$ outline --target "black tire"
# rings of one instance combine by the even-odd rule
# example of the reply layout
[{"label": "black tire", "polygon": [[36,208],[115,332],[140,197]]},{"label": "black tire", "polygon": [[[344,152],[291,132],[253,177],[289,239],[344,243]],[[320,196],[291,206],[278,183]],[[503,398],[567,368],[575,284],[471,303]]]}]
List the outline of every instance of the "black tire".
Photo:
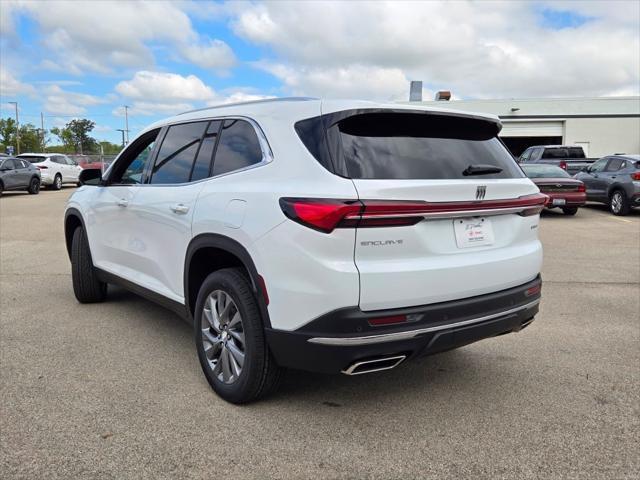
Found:
[{"label": "black tire", "polygon": [[101,302],[105,300],[107,292],[107,284],[99,280],[93,265],[89,246],[83,227],[78,227],[74,232],[72,242],[71,255],[73,288],[75,296],[80,303],[92,303]]},{"label": "black tire", "polygon": [[62,187],[62,178],[60,174],[56,174],[55,176],[52,184],[51,187],[53,190],[60,190]]},{"label": "black tire", "polygon": [[[194,319],[196,347],[201,366],[207,380],[214,391],[226,401],[237,404],[247,403],[264,397],[275,390],[283,377],[284,370],[276,364],[267,345],[263,322],[250,284],[242,270],[233,268],[219,270],[209,275],[204,281],[199,291],[196,304]],[[204,315],[205,302],[214,291],[222,291],[232,299],[241,317],[241,323],[244,339],[243,351],[244,361],[240,372],[232,383],[226,383],[215,374],[205,351],[203,340],[203,321],[209,333],[216,335],[215,331],[210,327]]]},{"label": "black tire", "polygon": [[37,177],[33,177],[30,182],[28,190],[29,195],[30,194],[38,194],[40,190],[40,181]]},{"label": "black tire", "polygon": [[574,214],[575,216],[578,211],[578,207],[566,207],[562,208],[562,210],[565,215],[573,216]]},{"label": "black tire", "polygon": [[630,210],[630,203],[628,198],[624,191],[619,189],[615,189],[610,195],[609,200],[609,208],[611,212],[615,215],[620,216],[624,216],[628,214]]},{"label": "black tire", "polygon": [[0,181],[0,196],[1,196],[4,190],[4,185],[2,181]]}]

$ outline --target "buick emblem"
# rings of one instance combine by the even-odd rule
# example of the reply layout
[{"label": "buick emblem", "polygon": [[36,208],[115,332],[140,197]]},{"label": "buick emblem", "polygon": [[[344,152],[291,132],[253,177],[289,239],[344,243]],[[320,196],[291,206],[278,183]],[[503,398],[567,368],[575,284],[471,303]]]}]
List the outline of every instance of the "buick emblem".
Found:
[{"label": "buick emblem", "polygon": [[486,190],[486,186],[478,186],[476,192],[476,200],[482,200],[485,198]]}]

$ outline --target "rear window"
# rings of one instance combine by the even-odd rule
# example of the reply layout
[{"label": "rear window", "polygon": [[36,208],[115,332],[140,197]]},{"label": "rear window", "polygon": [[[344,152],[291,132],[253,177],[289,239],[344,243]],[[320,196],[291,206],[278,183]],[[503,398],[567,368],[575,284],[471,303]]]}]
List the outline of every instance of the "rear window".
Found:
[{"label": "rear window", "polygon": [[526,164],[521,167],[529,178],[569,178],[570,176],[566,171],[558,167],[553,165],[537,164]]},{"label": "rear window", "polygon": [[545,148],[542,157],[544,159],[554,159],[558,158],[569,159],[581,159],[586,158],[583,149],[580,147],[563,147],[561,148]]},{"label": "rear window", "polygon": [[47,157],[43,156],[35,156],[19,155],[21,156],[17,157],[25,160],[31,163],[39,163],[45,161]]},{"label": "rear window", "polygon": [[484,166],[497,167],[501,172],[482,174],[481,178],[511,178],[523,176],[510,153],[495,136],[497,129],[493,123],[466,118],[435,115],[397,113],[374,113],[351,116],[341,121],[333,128],[337,128],[339,140],[338,155],[343,157],[348,176],[355,179],[459,179],[470,178],[462,173],[470,166]]}]

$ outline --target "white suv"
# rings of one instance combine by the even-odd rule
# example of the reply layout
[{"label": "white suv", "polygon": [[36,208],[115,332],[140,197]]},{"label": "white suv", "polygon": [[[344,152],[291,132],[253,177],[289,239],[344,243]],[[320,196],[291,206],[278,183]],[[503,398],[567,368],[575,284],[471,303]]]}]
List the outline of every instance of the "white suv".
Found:
[{"label": "white suv", "polygon": [[76,162],[65,155],[60,154],[42,153],[23,153],[17,157],[28,161],[39,169],[41,174],[41,184],[59,191],[64,184],[77,184],[79,180],[79,175],[82,169]]},{"label": "white suv", "polygon": [[175,310],[194,325],[196,346],[203,370],[213,389],[227,401],[239,403],[257,399],[276,387],[284,367],[352,375],[393,368],[406,359],[455,348],[480,339],[520,330],[532,321],[540,301],[542,249],[537,234],[539,215],[546,199],[520,169],[497,136],[501,126],[496,117],[428,108],[349,101],[322,101],[315,99],[283,99],[224,106],[185,113],[155,124],[145,130],[123,151],[101,178],[99,170],[84,170],[80,180],[86,185],[70,196],[65,217],[66,242],[72,265],[74,293],[80,302],[104,301],[108,283],[119,284]]}]

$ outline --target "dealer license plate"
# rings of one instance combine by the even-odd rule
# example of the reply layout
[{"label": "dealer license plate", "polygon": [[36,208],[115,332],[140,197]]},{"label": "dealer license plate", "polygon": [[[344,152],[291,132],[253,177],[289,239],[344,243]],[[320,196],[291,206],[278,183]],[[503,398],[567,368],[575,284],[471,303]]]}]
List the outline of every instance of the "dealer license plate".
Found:
[{"label": "dealer license plate", "polygon": [[453,219],[456,242],[458,248],[466,248],[490,245],[494,243],[494,235],[490,219],[481,217],[474,217],[470,218]]}]

